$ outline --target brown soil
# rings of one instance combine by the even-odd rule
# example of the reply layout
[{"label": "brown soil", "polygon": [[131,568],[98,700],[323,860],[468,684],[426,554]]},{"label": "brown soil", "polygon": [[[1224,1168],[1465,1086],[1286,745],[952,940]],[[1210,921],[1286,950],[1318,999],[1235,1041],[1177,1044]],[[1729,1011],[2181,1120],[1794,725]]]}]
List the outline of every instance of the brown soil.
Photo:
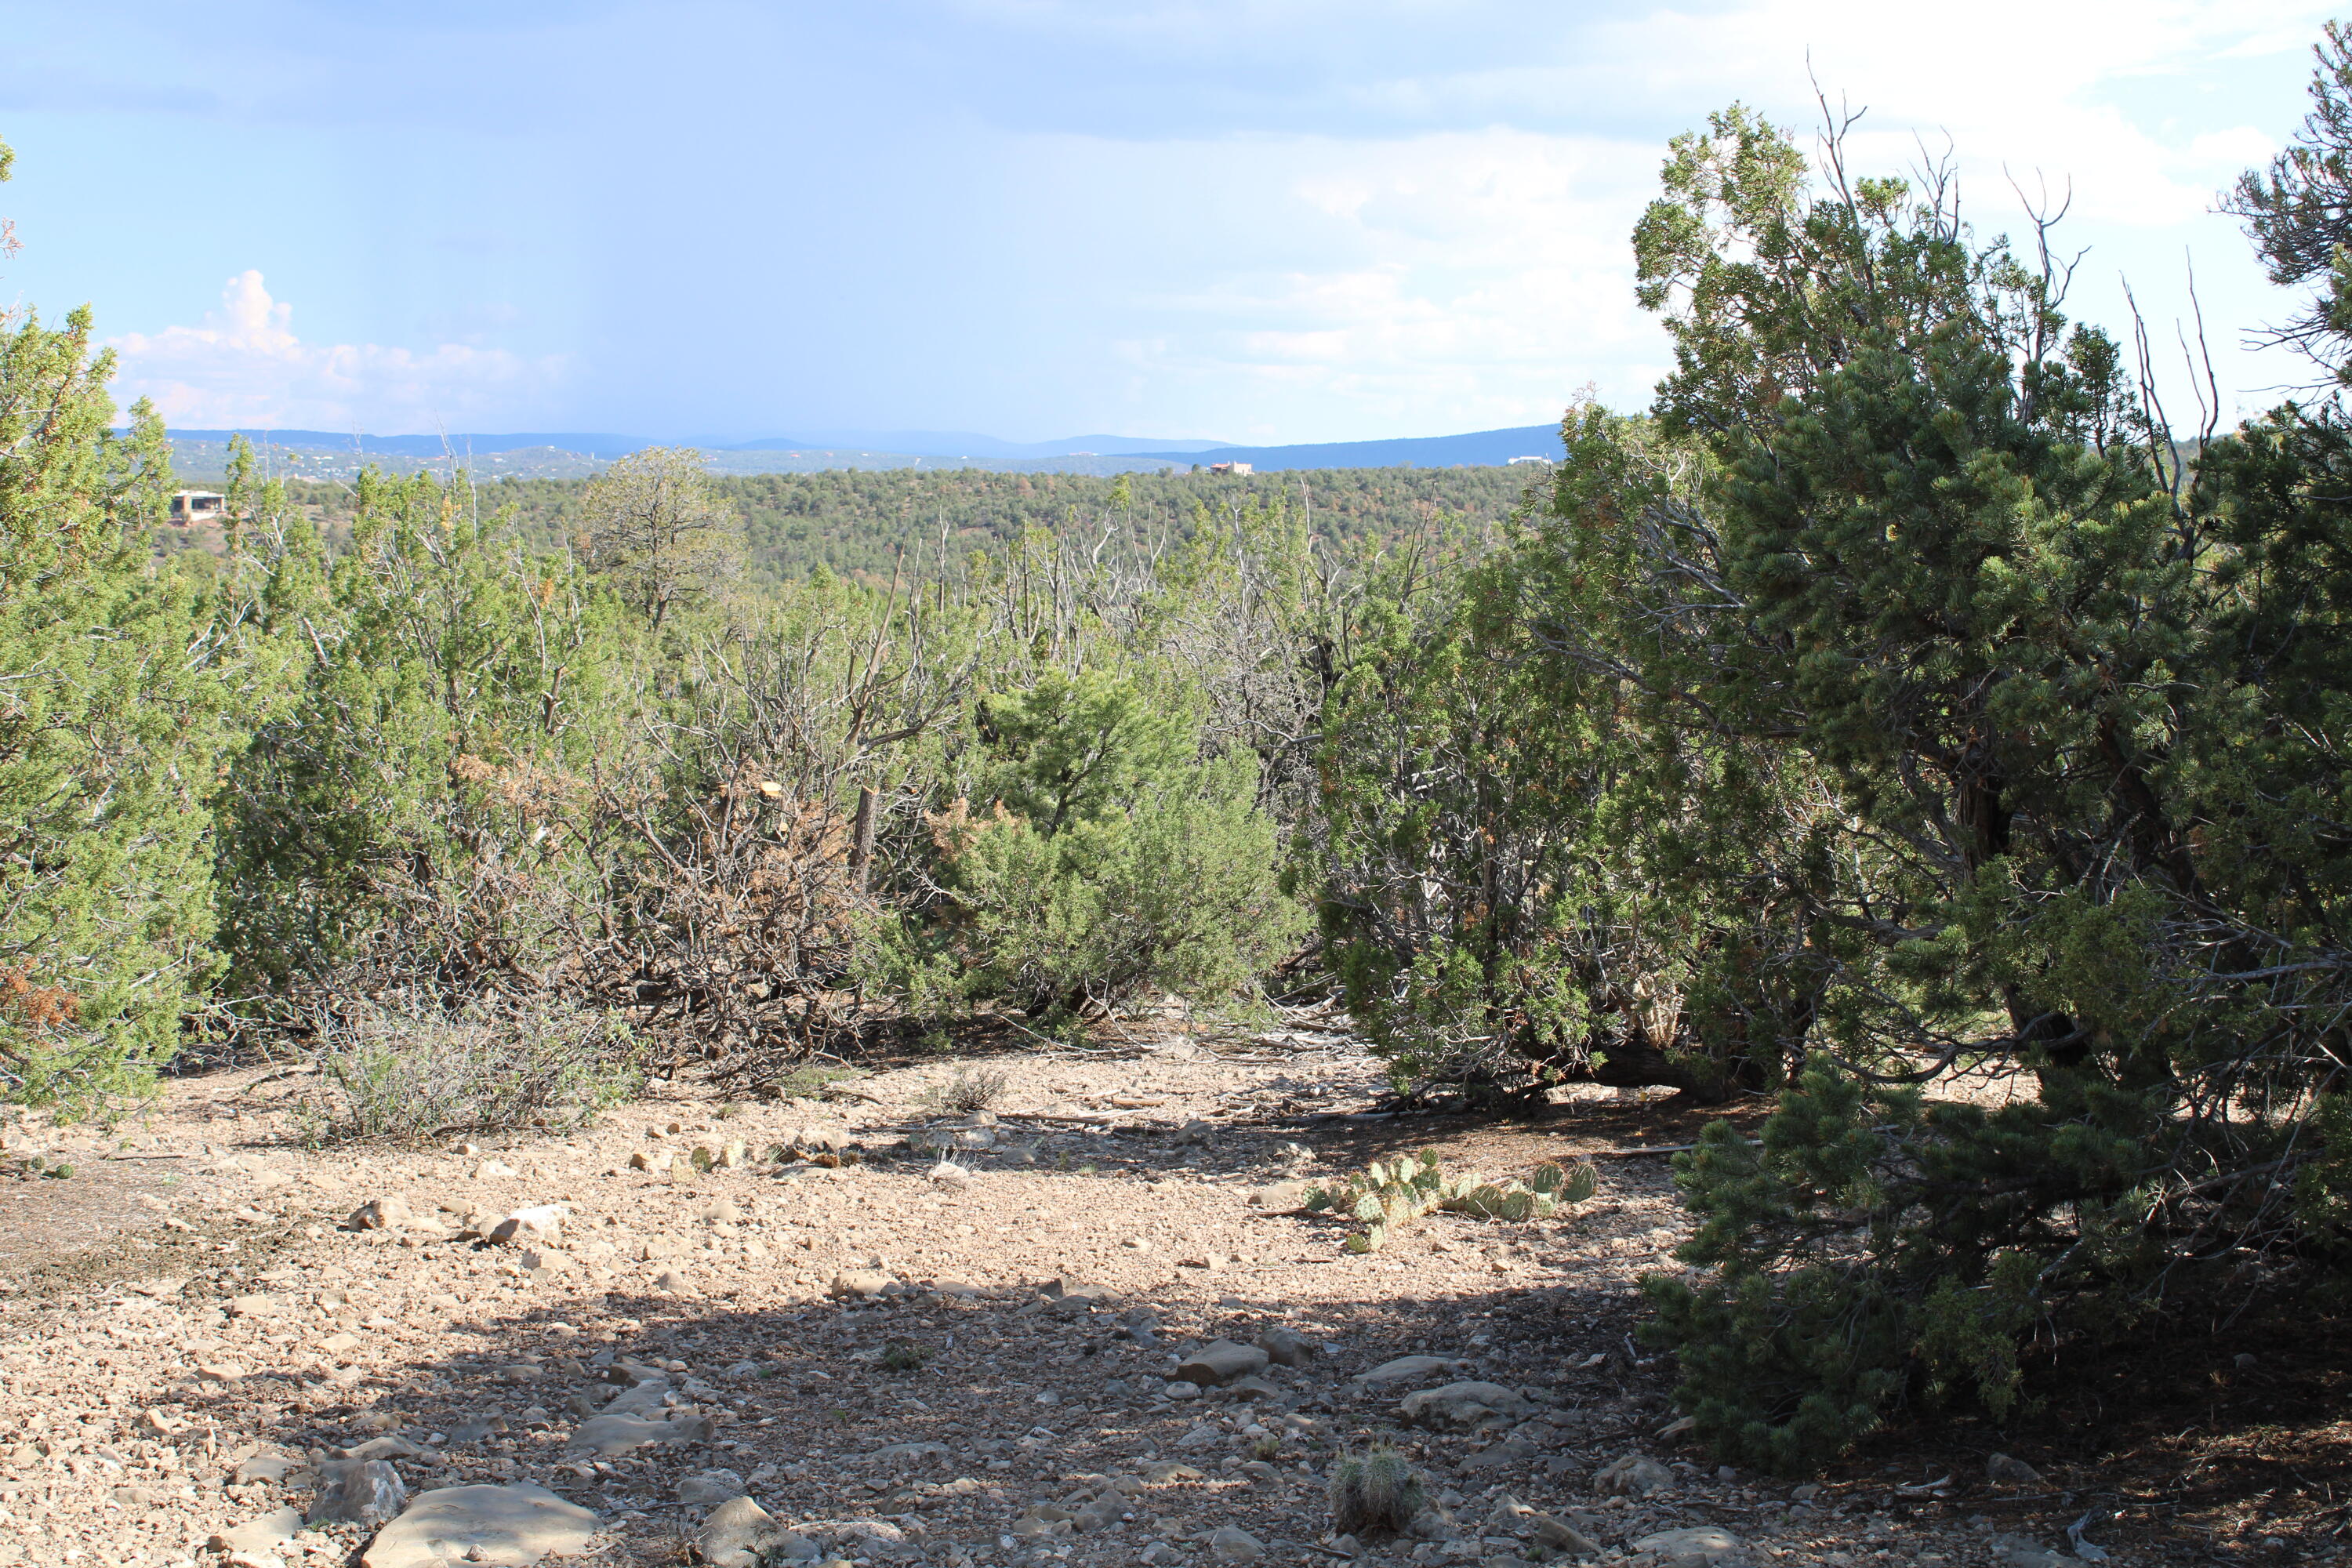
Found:
[{"label": "brown soil", "polygon": [[[1595,1095],[1516,1120],[1302,1121],[1376,1101],[1376,1066],[1341,1040],[1298,1032],[1216,1051],[1179,1038],[1092,1052],[1031,1050],[978,1062],[913,1061],[861,1079],[848,1098],[728,1107],[680,1086],[572,1137],[485,1140],[482,1150],[304,1150],[293,1138],[302,1076],[233,1073],[174,1083],[135,1149],[38,1131],[76,1160],[73,1179],[0,1184],[0,1563],[144,1565],[219,1560],[207,1538],[285,1500],[272,1483],[226,1484],[233,1464],[257,1447],[324,1456],[389,1430],[436,1452],[439,1462],[394,1461],[413,1491],[457,1480],[535,1480],[599,1511],[598,1563],[675,1563],[705,1510],[676,1500],[681,1477],[725,1467],[774,1515],[855,1560],[936,1563],[1213,1562],[1207,1531],[1245,1528],[1276,1563],[1331,1561],[1322,1479],[1342,1450],[1397,1439],[1447,1497],[1463,1542],[1382,1543],[1372,1561],[1518,1563],[1537,1554],[1512,1529],[1511,1501],[1576,1521],[1617,1563],[1651,1531],[1712,1523],[1740,1536],[1751,1561],[1981,1568],[2001,1532],[2062,1550],[2075,1519],[2121,1563],[2328,1556],[2345,1515],[2343,1342],[2328,1322],[2226,1331],[2220,1373],[2184,1404],[2186,1351],[2084,1369],[2041,1416],[2007,1430],[1921,1417],[1811,1491],[1732,1473],[1664,1437],[1670,1368],[1634,1346],[1638,1276],[1666,1267],[1686,1227],[1663,1157],[1625,1151],[1685,1143],[1709,1115]],[[1369,1257],[1344,1253],[1337,1224],[1251,1204],[1267,1186],[1427,1146],[1452,1166],[1510,1174],[1541,1160],[1595,1154],[1600,1194],[1561,1217],[1516,1226],[1434,1215]],[[714,1421],[711,1443],[583,1465],[563,1441],[613,1388],[599,1361],[662,1361],[677,1394]],[[1367,1392],[1352,1375],[1404,1353],[1442,1354],[1540,1402],[1517,1429],[1436,1434],[1400,1426],[1396,1394]],[[1272,1371],[1272,1405],[1165,1397],[1174,1354],[1217,1337],[1246,1342],[1278,1322],[1324,1347],[1306,1368]],[[995,1148],[960,1154],[961,1184],[902,1145],[939,1087],[976,1066],[1005,1072]],[[560,1256],[538,1259],[458,1236],[459,1215],[549,1203],[569,1208]],[[1131,1516],[1103,1531],[1016,1541],[1009,1532],[1033,1504],[1076,1501],[1127,1477]],[[683,1155],[740,1140],[758,1156],[813,1128],[849,1140],[863,1158],[833,1169],[797,1160],[696,1173]],[[1593,1473],[1631,1452],[1673,1466],[1674,1489],[1646,1500],[1598,1495]],[[442,1223],[428,1232],[352,1231],[345,1216],[384,1194]],[[286,1564],[342,1562],[368,1532],[335,1525],[275,1549]],[[878,1268],[914,1289],[872,1302],[828,1294],[835,1279]],[[1982,1479],[1995,1447],[2039,1467],[2045,1487],[2006,1490]],[[478,1442],[444,1441],[465,1417],[499,1414],[509,1429]],[[1099,1307],[1074,1310],[1049,1292],[1084,1282],[1107,1291]],[[911,1441],[945,1448],[899,1468],[870,1457]],[[674,1155],[667,1173],[631,1168],[636,1152]],[[896,1542],[838,1528],[865,1520]]]}]

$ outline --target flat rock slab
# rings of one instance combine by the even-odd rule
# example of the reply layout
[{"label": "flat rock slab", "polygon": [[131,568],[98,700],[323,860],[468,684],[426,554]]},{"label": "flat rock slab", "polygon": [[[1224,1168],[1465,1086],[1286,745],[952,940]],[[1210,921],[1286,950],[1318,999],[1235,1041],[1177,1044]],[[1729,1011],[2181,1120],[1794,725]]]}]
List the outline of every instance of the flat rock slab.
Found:
[{"label": "flat rock slab", "polygon": [[1743,1544],[1739,1538],[1716,1526],[1701,1526],[1667,1531],[1645,1536],[1633,1542],[1632,1549],[1636,1553],[1653,1553],[1663,1563],[1689,1564],[1714,1563],[1739,1553]]},{"label": "flat rock slab", "polygon": [[1407,1394],[1401,1403],[1400,1412],[1406,1422],[1430,1426],[1473,1426],[1491,1417],[1523,1415],[1531,1407],[1528,1401],[1511,1388],[1487,1382],[1470,1380]]},{"label": "flat rock slab", "polygon": [[709,1515],[695,1544],[701,1560],[716,1568],[759,1568],[779,1563],[814,1562],[824,1554],[815,1541],[785,1529],[748,1497],[739,1497],[723,1503]]},{"label": "flat rock slab", "polygon": [[442,1568],[445,1563],[461,1562],[524,1568],[547,1557],[584,1553],[599,1521],[594,1512],[533,1484],[446,1487],[417,1495],[405,1510],[379,1532],[362,1559],[362,1568]]},{"label": "flat rock slab", "polygon": [[285,1507],[243,1524],[214,1534],[209,1541],[213,1547],[226,1552],[266,1551],[289,1541],[306,1527],[301,1512],[290,1507]]},{"label": "flat rock slab", "polygon": [[671,1421],[646,1420],[625,1415],[599,1415],[583,1423],[567,1444],[568,1452],[614,1458],[647,1445],[677,1445],[708,1441],[714,1430],[709,1419],[697,1418]]},{"label": "flat rock slab", "polygon": [[1175,1370],[1175,1378],[1203,1387],[1221,1386],[1264,1371],[1271,1360],[1267,1352],[1254,1345],[1243,1345],[1228,1340],[1219,1340],[1187,1356]]},{"label": "flat rock slab", "polygon": [[1422,1355],[1414,1355],[1391,1360],[1355,1377],[1352,1381],[1361,1385],[1371,1386],[1402,1382],[1425,1382],[1433,1378],[1449,1374],[1469,1363],[1460,1359]]}]

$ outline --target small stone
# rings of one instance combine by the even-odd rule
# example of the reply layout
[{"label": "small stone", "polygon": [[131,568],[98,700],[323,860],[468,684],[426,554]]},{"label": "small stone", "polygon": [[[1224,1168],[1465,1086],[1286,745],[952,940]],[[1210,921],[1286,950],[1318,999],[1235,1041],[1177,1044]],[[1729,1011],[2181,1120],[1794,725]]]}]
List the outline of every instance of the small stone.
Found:
[{"label": "small stone", "polygon": [[429,1450],[397,1435],[387,1435],[370,1439],[361,1444],[340,1450],[341,1459],[361,1461],[403,1459],[418,1460],[430,1464],[438,1463],[437,1457]]},{"label": "small stone", "polygon": [[721,1503],[744,1495],[747,1489],[743,1478],[736,1471],[725,1468],[713,1468],[687,1477],[677,1484],[676,1494],[677,1502],[689,1506],[708,1506]]},{"label": "small stone", "polygon": [[1246,1198],[1249,1205],[1270,1211],[1286,1212],[1299,1209],[1305,1203],[1307,1184],[1302,1182],[1283,1182],[1253,1190]]},{"label": "small stone", "polygon": [[1218,1562],[1244,1563],[1259,1562],[1264,1556],[1264,1548],[1256,1539],[1244,1531],[1233,1527],[1223,1527],[1212,1531],[1205,1541],[1211,1553]]},{"label": "small stone", "polygon": [[241,1525],[215,1533],[210,1537],[209,1544],[213,1549],[227,1552],[262,1552],[289,1541],[306,1527],[300,1511],[287,1506]]},{"label": "small stone", "polygon": [[1127,1510],[1127,1499],[1114,1489],[1106,1489],[1103,1493],[1078,1510],[1072,1519],[1073,1527],[1083,1533],[1118,1526]]},{"label": "small stone", "polygon": [[1313,1343],[1287,1326],[1275,1325],[1260,1334],[1255,1342],[1257,1347],[1265,1352],[1272,1363],[1288,1367],[1301,1367],[1309,1364],[1315,1354]]},{"label": "small stone", "polygon": [[1988,1544],[1992,1560],[2002,1568],[2074,1568],[2073,1560],[2029,1538],[2001,1532],[1993,1536]]},{"label": "small stone", "polygon": [[311,1525],[333,1521],[377,1523],[396,1516],[407,1500],[407,1489],[393,1464],[383,1458],[331,1462],[322,1470],[323,1484],[309,1508],[305,1520]]},{"label": "small stone", "polygon": [[585,1552],[598,1524],[596,1513],[534,1484],[446,1487],[420,1494],[398,1517],[380,1531],[361,1559],[362,1568],[440,1568],[452,1562],[525,1566],[549,1556],[572,1556]]},{"label": "small stone", "polygon": [[644,1151],[638,1151],[632,1153],[628,1163],[631,1169],[651,1173],[657,1173],[668,1170],[673,1163],[673,1156],[667,1152],[650,1152]]},{"label": "small stone", "polygon": [[1169,1399],[1178,1401],[1196,1400],[1202,1396],[1202,1390],[1199,1384],[1184,1378],[1168,1382],[1162,1391]]},{"label": "small stone", "polygon": [[1603,1549],[1573,1525],[1548,1514],[1538,1514],[1533,1517],[1533,1538],[1538,1543],[1556,1552],[1582,1558],[1600,1558]]},{"label": "small stone", "polygon": [[1176,1376],[1202,1387],[1219,1386],[1263,1371],[1270,1363],[1269,1353],[1264,1349],[1220,1339],[1184,1358],[1176,1368]]},{"label": "small stone", "polygon": [[1699,1526],[1662,1531],[1643,1537],[1631,1543],[1633,1553],[1650,1553],[1662,1564],[1679,1564],[1685,1568],[1701,1568],[1737,1554],[1743,1545],[1739,1539],[1717,1526]]},{"label": "small stone", "polygon": [[647,1420],[627,1415],[600,1415],[584,1421],[572,1435],[566,1447],[568,1452],[611,1458],[643,1447],[684,1445],[709,1441],[714,1429],[707,1418],[694,1417],[668,1420]]},{"label": "small stone", "polygon": [[1351,1381],[1367,1387],[1402,1382],[1423,1382],[1454,1372],[1470,1364],[1465,1360],[1425,1355],[1414,1355],[1391,1360],[1357,1376]]},{"label": "small stone", "polygon": [[1435,1427],[1470,1427],[1495,1417],[1521,1415],[1532,1409],[1528,1401],[1512,1389],[1493,1383],[1474,1381],[1458,1383],[1407,1394],[1401,1403],[1400,1413],[1407,1423]]},{"label": "small stone", "polygon": [[499,1220],[487,1233],[488,1239],[498,1244],[523,1246],[533,1245],[553,1246],[561,1242],[562,1226],[567,1211],[562,1204],[549,1204],[516,1209]]},{"label": "small stone", "polygon": [[786,1530],[748,1496],[739,1496],[721,1502],[709,1516],[695,1544],[700,1558],[714,1568],[759,1568],[779,1562],[814,1562],[823,1554],[815,1542]]},{"label": "small stone", "polygon": [[657,1415],[669,1405],[672,1388],[666,1376],[656,1376],[642,1380],[618,1394],[604,1406],[602,1413],[648,1418]]},{"label": "small stone", "polygon": [[1993,1483],[2002,1485],[2029,1486],[2040,1483],[2042,1479],[2039,1471],[2030,1465],[2005,1454],[1997,1452],[1989,1457],[1986,1466],[1987,1478]]},{"label": "small stone", "polygon": [[1150,1251],[1154,1244],[1150,1238],[1139,1236],[1127,1237],[1123,1244],[1128,1248],[1139,1251]]},{"label": "small stone", "polygon": [[413,1225],[415,1218],[404,1199],[395,1194],[385,1194],[371,1200],[353,1212],[347,1221],[349,1228],[358,1231],[379,1229],[398,1230]]},{"label": "small stone", "polygon": [[1192,1466],[1178,1462],[1160,1461],[1141,1466],[1139,1475],[1147,1487],[1162,1487],[1206,1480],[1205,1473]]},{"label": "small stone", "polygon": [[258,1481],[281,1483],[289,1475],[310,1468],[306,1459],[279,1452],[264,1450],[239,1461],[231,1472],[231,1481],[236,1484],[248,1484]]},{"label": "small stone", "polygon": [[1646,1456],[1628,1453],[1594,1474],[1592,1485],[1597,1491],[1632,1495],[1644,1495],[1673,1489],[1674,1475],[1665,1466]]}]

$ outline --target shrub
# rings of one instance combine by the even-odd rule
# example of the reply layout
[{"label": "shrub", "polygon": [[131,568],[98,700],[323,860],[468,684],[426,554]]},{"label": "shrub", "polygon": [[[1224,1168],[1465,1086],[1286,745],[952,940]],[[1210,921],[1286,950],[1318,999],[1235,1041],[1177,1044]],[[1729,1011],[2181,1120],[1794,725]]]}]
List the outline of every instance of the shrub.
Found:
[{"label": "shrub", "polygon": [[80,1105],[142,1089],[177,1043],[184,1002],[215,973],[205,790],[227,748],[226,703],[205,605],[187,579],[152,569],[145,538],[171,483],[161,424],[142,401],[128,437],[112,433],[111,354],[92,352],[87,310],[53,330],[28,312],[0,310],[0,1098]]},{"label": "shrub", "polygon": [[[2183,461],[2157,412],[2135,399],[2114,342],[2063,321],[2051,276],[1961,225],[1948,186],[1849,177],[1832,135],[1828,188],[1807,190],[1808,156],[1738,108],[1674,144],[1664,193],[1635,236],[1644,297],[1677,340],[1677,370],[1660,388],[1658,440],[1701,453],[1711,479],[1685,495],[1595,483],[1608,462],[1563,465],[1557,517],[1561,604],[1557,641],[1620,689],[1675,750],[1732,732],[1801,756],[1826,806],[1791,856],[1774,818],[1735,794],[1727,832],[1693,858],[1695,879],[1744,894],[1803,941],[1787,962],[1717,964],[1720,1016],[1768,1022],[1798,1069],[1754,1142],[1717,1124],[1677,1169],[1701,1228],[1681,1253],[1705,1278],[1652,1280],[1653,1339],[1677,1352],[1682,1405],[1726,1458],[1790,1471],[1844,1452],[1906,1401],[1970,1400],[1999,1417],[2028,1394],[2020,1346],[2119,1338],[2185,1298],[2220,1317],[2254,1294],[2340,1282],[2345,1261],[2339,1114],[2352,964],[2342,933],[2352,901],[2352,710],[2342,696],[2352,677],[2352,435],[2340,406],[2281,410]],[[2008,1072],[2021,1093],[1996,1109],[1921,1091],[1958,1065]],[[2342,123],[2346,78],[2321,83]]]},{"label": "shrub", "polygon": [[969,1115],[992,1109],[1003,1095],[1010,1079],[1003,1069],[971,1069],[958,1068],[948,1083],[930,1086],[924,1095],[926,1105],[937,1115]]},{"label": "shrub", "polygon": [[317,1062],[334,1097],[310,1109],[313,1141],[356,1139],[421,1142],[460,1131],[563,1131],[586,1125],[599,1110],[619,1103],[637,1088],[638,1078],[626,1036],[609,1017],[562,1005],[502,1015],[468,1011],[456,1015],[352,1001],[316,1021],[321,1044]]},{"label": "shrub", "polygon": [[983,819],[961,807],[934,819],[961,917],[970,994],[1003,995],[1062,1016],[1116,1005],[1142,989],[1220,1000],[1247,990],[1304,932],[1306,914],[1278,886],[1279,845],[1274,824],[1256,806],[1257,765],[1246,753],[1198,761],[1192,721],[1159,711],[1144,690],[1107,678],[1056,679],[992,707],[994,812]]}]

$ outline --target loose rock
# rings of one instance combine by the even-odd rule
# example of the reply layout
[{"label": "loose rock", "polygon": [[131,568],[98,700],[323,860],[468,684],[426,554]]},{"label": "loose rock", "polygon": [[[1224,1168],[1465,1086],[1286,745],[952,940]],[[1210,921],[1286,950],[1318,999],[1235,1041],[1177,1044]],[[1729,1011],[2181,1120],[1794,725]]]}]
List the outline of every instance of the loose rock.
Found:
[{"label": "loose rock", "polygon": [[601,1415],[583,1422],[567,1443],[567,1452],[611,1458],[646,1446],[676,1446],[708,1441],[713,1433],[712,1424],[705,1417],[662,1421],[646,1420],[625,1415]]},{"label": "loose rock", "polygon": [[1496,1384],[1475,1381],[1457,1383],[1405,1395],[1400,1405],[1401,1415],[1408,1423],[1433,1427],[1470,1427],[1495,1417],[1520,1415],[1532,1408],[1528,1401],[1515,1391]]},{"label": "loose rock", "polygon": [[677,1502],[689,1506],[708,1506],[721,1503],[744,1495],[747,1488],[742,1477],[732,1469],[714,1468],[687,1477],[677,1484],[676,1494]]},{"label": "loose rock", "polygon": [[310,1524],[335,1521],[375,1523],[396,1516],[408,1498],[405,1484],[391,1462],[381,1459],[331,1461],[322,1473],[323,1483],[305,1516]]},{"label": "loose rock", "polygon": [[1633,1552],[1653,1553],[1662,1564],[1682,1565],[1685,1568],[1697,1568],[1736,1555],[1743,1545],[1738,1538],[1716,1526],[1699,1526],[1658,1532],[1636,1540],[1632,1546]]},{"label": "loose rock", "polygon": [[1175,1369],[1177,1378],[1204,1388],[1223,1385],[1260,1372],[1269,1364],[1269,1353],[1264,1349],[1220,1339],[1184,1358]]},{"label": "loose rock", "polygon": [[446,1487],[421,1494],[394,1520],[379,1532],[361,1560],[362,1568],[440,1568],[450,1563],[490,1563],[521,1568],[549,1557],[583,1554],[598,1523],[595,1513],[534,1484]]},{"label": "loose rock", "polygon": [[1666,1467],[1647,1456],[1629,1454],[1605,1467],[1592,1477],[1594,1489],[1606,1493],[1643,1495],[1673,1489],[1674,1476]]},{"label": "loose rock", "polygon": [[749,1497],[737,1497],[721,1503],[709,1516],[695,1543],[698,1556],[716,1568],[759,1568],[776,1562],[814,1562],[823,1553],[815,1542],[785,1529]]},{"label": "loose rock", "polygon": [[1369,1387],[1401,1382],[1420,1382],[1448,1373],[1470,1365],[1465,1360],[1423,1355],[1412,1355],[1391,1360],[1355,1377],[1352,1382]]},{"label": "loose rock", "polygon": [[414,1224],[415,1217],[404,1199],[395,1194],[385,1194],[364,1204],[349,1216],[348,1225],[353,1230],[400,1229]]},{"label": "loose rock", "polygon": [[1995,1484],[2026,1486],[2039,1484],[2042,1479],[2039,1471],[2030,1465],[2005,1454],[1997,1452],[1989,1457],[1986,1466],[1988,1479]]},{"label": "loose rock", "polygon": [[306,1527],[302,1513],[290,1507],[286,1507],[243,1524],[214,1534],[208,1542],[213,1549],[227,1552],[264,1551],[287,1542]]},{"label": "loose rock", "polygon": [[1260,1542],[1246,1531],[1234,1527],[1223,1527],[1211,1532],[1206,1542],[1212,1555],[1220,1563],[1256,1563],[1264,1557],[1264,1549]]}]

